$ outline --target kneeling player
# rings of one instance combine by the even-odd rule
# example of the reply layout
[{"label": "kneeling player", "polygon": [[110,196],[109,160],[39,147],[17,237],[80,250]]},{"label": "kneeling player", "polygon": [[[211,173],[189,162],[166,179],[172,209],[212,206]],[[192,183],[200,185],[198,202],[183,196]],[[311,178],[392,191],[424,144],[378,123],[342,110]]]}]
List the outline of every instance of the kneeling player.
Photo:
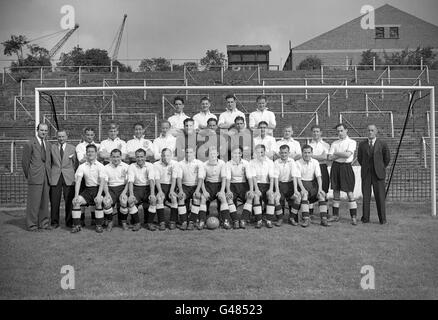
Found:
[{"label": "kneeling player", "polygon": [[[100,233],[104,232],[102,227],[104,215],[102,208],[102,202],[103,200],[102,195],[105,177],[105,172],[103,164],[102,164],[96,160],[97,156],[97,149],[95,145],[88,145],[86,148],[86,162],[80,165],[77,170],[75,176],[75,196],[73,200],[73,208],[72,212],[73,222],[73,228],[71,232],[74,233],[81,231],[81,206],[88,205],[95,205],[96,207],[95,214],[96,232]],[[85,180],[85,187],[79,195],[82,179],[83,177]]]},{"label": "kneeling player", "polygon": [[164,204],[170,202],[171,214],[170,212],[169,230],[175,230],[178,216],[178,207],[177,196],[175,192],[176,183],[176,179],[178,172],[178,162],[172,159],[172,151],[168,148],[164,148],[161,153],[161,160],[154,163],[154,165],[156,176],[155,184],[157,191],[157,212],[160,231],[164,231],[166,227],[164,212]]},{"label": "kneeling player", "polygon": [[203,193],[201,199],[199,215],[200,220],[199,225],[199,229],[203,229],[205,224],[207,208],[212,201],[217,200],[217,208],[219,208],[220,214],[220,220],[223,221],[223,225],[224,229],[231,229],[230,218],[230,212],[225,193],[226,179],[226,165],[224,161],[218,158],[218,153],[215,145],[208,148],[208,154],[209,160],[204,162],[205,174],[205,179],[202,188]]},{"label": "kneeling player", "polygon": [[280,146],[280,159],[275,160],[274,164],[278,178],[275,179],[275,212],[277,219],[275,226],[281,226],[283,222],[285,203],[287,201],[290,213],[290,220],[293,225],[297,225],[298,217],[298,213],[300,206],[301,198],[297,185],[297,179],[300,175],[295,160],[290,157],[290,150],[289,145],[285,144]]},{"label": "kneeling player", "polygon": [[140,220],[137,206],[142,204],[145,218],[146,228],[151,231],[157,230],[153,224],[153,221],[156,211],[155,182],[155,173],[153,164],[146,162],[146,151],[140,148],[135,152],[136,162],[128,166],[128,186],[129,190],[128,205],[128,213],[132,216],[134,225],[132,230],[137,231],[141,229]]},{"label": "kneeling player", "polygon": [[122,152],[118,149],[113,149],[110,154],[110,163],[105,166],[105,181],[104,190],[105,196],[103,200],[105,219],[107,223],[107,231],[111,231],[113,226],[113,208],[119,208],[120,212],[122,226],[124,230],[128,230],[127,221],[128,210],[127,206],[128,176],[128,171],[129,165],[123,162],[122,161]]},{"label": "kneeling player", "polygon": [[[189,146],[185,151],[185,159],[178,163],[178,174],[177,178],[178,194],[178,212],[181,223],[180,230],[193,230],[195,222],[198,229],[200,229],[198,224],[201,196],[201,189],[203,181],[205,177],[205,171],[203,162],[195,158],[195,150]],[[192,200],[190,219],[189,221],[187,213],[189,209],[190,200]]]},{"label": "kneeling player", "polygon": [[[240,228],[245,229],[246,227],[246,221],[249,221],[250,216],[252,209],[252,205],[254,197],[254,193],[253,180],[254,174],[247,160],[242,159],[243,151],[242,147],[239,146],[232,150],[231,157],[233,158],[227,162],[226,185],[226,195],[228,202],[230,214],[233,224],[233,228],[236,229]],[[237,200],[244,204],[243,210],[241,215],[239,218],[237,211]]]},{"label": "kneeling player", "polygon": [[274,165],[273,161],[266,156],[265,151],[265,146],[261,144],[255,146],[255,153],[254,151],[255,158],[251,160],[250,165],[254,171],[253,184],[254,182],[254,204],[253,208],[256,219],[256,228],[262,228],[262,201],[266,206],[266,213],[265,217],[266,221],[266,225],[269,229],[273,227],[272,223],[275,211],[274,202],[275,202],[274,195],[274,179],[276,178]]},{"label": "kneeling player", "polygon": [[322,188],[322,183],[320,167],[318,161],[312,158],[312,147],[308,145],[304,145],[302,149],[302,159],[297,160],[297,167],[300,172],[301,178],[298,178],[298,183],[302,197],[301,206],[303,218],[302,227],[307,227],[310,225],[309,204],[319,201],[319,209],[321,220],[321,225],[325,226],[329,226],[327,219],[327,208],[326,195]]}]

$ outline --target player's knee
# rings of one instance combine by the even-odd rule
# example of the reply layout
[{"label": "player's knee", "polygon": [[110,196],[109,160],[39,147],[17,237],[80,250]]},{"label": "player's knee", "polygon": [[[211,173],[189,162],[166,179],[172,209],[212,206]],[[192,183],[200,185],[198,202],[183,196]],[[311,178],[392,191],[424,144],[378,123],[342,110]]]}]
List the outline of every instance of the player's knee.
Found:
[{"label": "player's knee", "polygon": [[198,205],[200,205],[201,199],[203,197],[193,197],[193,204]]},{"label": "player's knee", "polygon": [[129,199],[128,202],[128,206],[130,207],[134,207],[137,201],[133,199]]},{"label": "player's knee", "polygon": [[113,203],[111,198],[105,198],[103,201],[103,205],[104,209],[108,209],[112,207],[112,203]]},{"label": "player's knee", "polygon": [[219,194],[218,192],[218,198],[220,202],[225,203],[227,202],[225,193],[224,192],[220,192]]},{"label": "player's knee", "polygon": [[348,191],[347,196],[349,200],[350,201],[354,201],[355,200],[354,193],[353,192],[349,192]]},{"label": "player's knee", "polygon": [[246,195],[246,199],[250,201],[251,201],[255,198],[255,194],[251,192],[248,192]]}]

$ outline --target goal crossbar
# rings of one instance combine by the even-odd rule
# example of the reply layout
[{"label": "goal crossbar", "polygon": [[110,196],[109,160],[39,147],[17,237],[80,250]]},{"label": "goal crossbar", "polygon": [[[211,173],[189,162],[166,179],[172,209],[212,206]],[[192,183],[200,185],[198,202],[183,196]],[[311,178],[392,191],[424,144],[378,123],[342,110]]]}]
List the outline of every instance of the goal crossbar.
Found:
[{"label": "goal crossbar", "polygon": [[380,91],[385,90],[408,90],[417,91],[422,90],[430,92],[430,114],[431,172],[431,211],[432,216],[436,217],[436,186],[435,133],[435,86],[412,86],[372,85],[368,86],[356,85],[286,85],[258,85],[252,86],[247,86],[116,86],[94,87],[35,87],[35,125],[37,126],[40,121],[40,93],[45,91],[54,92],[63,91],[61,92],[76,91],[109,91],[138,90],[154,91],[155,90],[193,90],[224,91],[233,92],[236,90],[265,90],[269,89],[286,90],[334,90],[338,89],[351,90],[376,90]]}]

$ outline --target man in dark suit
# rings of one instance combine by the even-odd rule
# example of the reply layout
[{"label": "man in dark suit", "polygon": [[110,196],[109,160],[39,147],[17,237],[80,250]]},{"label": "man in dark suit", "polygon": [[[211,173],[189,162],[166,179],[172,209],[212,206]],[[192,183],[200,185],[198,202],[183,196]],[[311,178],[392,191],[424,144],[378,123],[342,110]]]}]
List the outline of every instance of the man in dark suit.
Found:
[{"label": "man in dark suit", "polygon": [[57,144],[52,144],[51,151],[51,158],[52,162],[51,171],[51,184],[50,191],[51,213],[51,226],[55,228],[59,227],[60,221],[60,207],[61,197],[64,192],[65,210],[65,222],[67,227],[72,227],[72,201],[74,197],[74,191],[75,171],[78,166],[78,162],[75,147],[72,145],[67,143],[68,136],[66,130],[59,130],[57,133]]},{"label": "man in dark suit", "polygon": [[47,124],[41,123],[37,125],[37,136],[30,139],[24,146],[22,160],[22,166],[25,176],[28,181],[27,206],[26,209],[26,224],[29,231],[38,231],[38,229],[43,229],[50,230],[49,217],[49,183],[51,178],[50,174],[51,168],[51,144],[45,140],[48,134],[48,128]]},{"label": "man in dark suit", "polygon": [[362,189],[363,199],[363,214],[361,220],[364,223],[368,223],[370,218],[370,209],[371,187],[372,185],[375,198],[380,224],[386,224],[385,197],[385,186],[386,168],[390,162],[390,152],[386,143],[380,139],[377,139],[377,128],[373,123],[367,127],[368,135],[368,139],[359,144],[357,159],[361,166]]}]

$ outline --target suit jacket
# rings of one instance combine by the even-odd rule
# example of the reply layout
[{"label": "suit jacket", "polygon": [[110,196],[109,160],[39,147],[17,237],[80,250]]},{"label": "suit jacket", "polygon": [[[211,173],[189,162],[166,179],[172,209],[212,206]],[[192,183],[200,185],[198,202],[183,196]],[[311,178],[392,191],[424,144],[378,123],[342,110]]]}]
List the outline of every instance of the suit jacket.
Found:
[{"label": "suit jacket", "polygon": [[371,161],[373,161],[375,174],[376,174],[377,178],[381,180],[385,179],[386,173],[386,168],[389,164],[390,160],[390,152],[388,147],[386,143],[380,139],[378,137],[374,144],[374,151],[372,155],[370,152],[370,148],[368,140],[363,141],[359,144],[357,160],[361,166],[361,174],[362,178],[369,174]]},{"label": "suit jacket", "polygon": [[62,173],[66,185],[73,185],[74,183],[75,177],[74,177],[78,164],[75,147],[73,145],[66,143],[63,157],[61,162],[60,147],[59,143],[54,143],[56,144],[52,144],[51,151],[51,159],[52,163],[51,170],[51,185],[57,185],[61,174]]},{"label": "suit jacket", "polygon": [[45,146],[46,158],[45,164],[42,160],[41,155],[41,145],[36,137],[32,137],[24,146],[23,150],[22,161],[22,166],[25,176],[28,181],[28,184],[44,184],[44,175],[46,174],[50,184],[51,175],[50,173],[51,169],[51,143],[46,140],[44,142]]}]

